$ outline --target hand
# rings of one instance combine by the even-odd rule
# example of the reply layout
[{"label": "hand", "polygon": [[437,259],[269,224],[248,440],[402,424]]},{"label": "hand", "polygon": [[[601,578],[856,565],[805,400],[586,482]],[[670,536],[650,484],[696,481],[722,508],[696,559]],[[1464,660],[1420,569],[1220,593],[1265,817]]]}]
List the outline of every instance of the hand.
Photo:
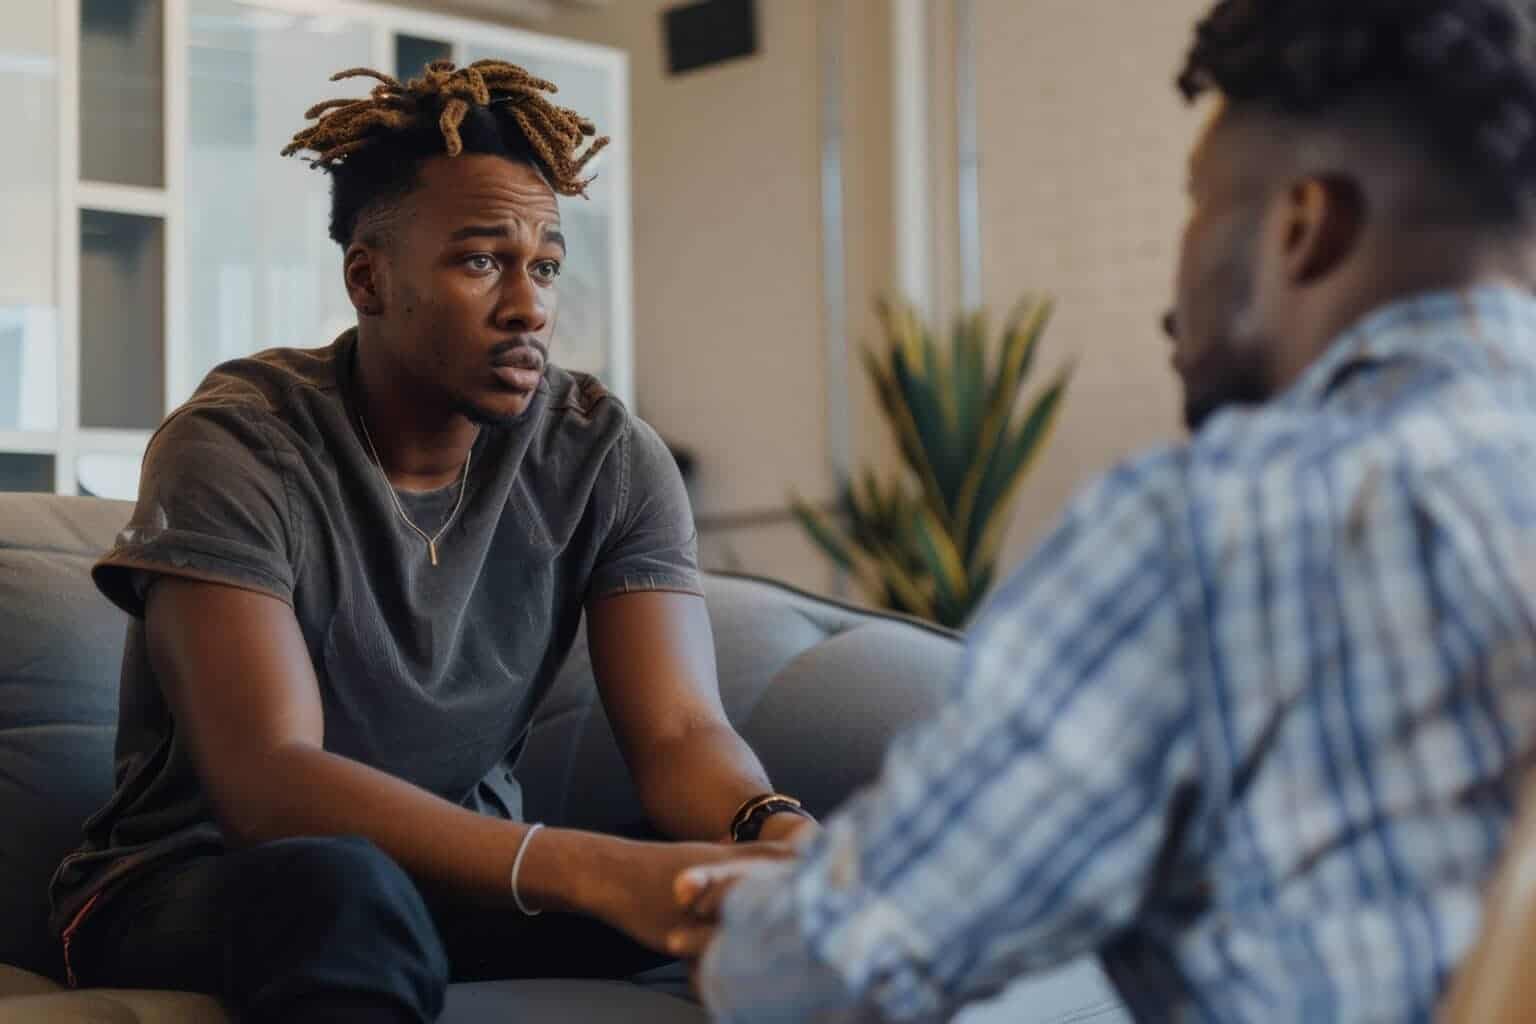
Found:
[{"label": "hand", "polygon": [[672,933],[694,921],[689,905],[678,900],[676,886],[678,878],[692,869],[739,862],[746,857],[748,863],[763,863],[792,857],[795,851],[786,844],[763,842],[730,847],[712,843],[637,843],[628,843],[610,894],[595,909],[596,916],[656,952],[673,953],[668,941]]},{"label": "hand", "polygon": [[[720,914],[725,898],[733,887],[742,880],[774,874],[778,867],[778,861],[757,857],[748,859],[739,855],[736,859],[691,867],[678,875],[674,884],[674,897],[687,919],[669,934],[665,951],[684,960],[695,960],[703,954],[712,940],[719,923]],[[745,852],[766,844],[742,844],[741,850]]]}]

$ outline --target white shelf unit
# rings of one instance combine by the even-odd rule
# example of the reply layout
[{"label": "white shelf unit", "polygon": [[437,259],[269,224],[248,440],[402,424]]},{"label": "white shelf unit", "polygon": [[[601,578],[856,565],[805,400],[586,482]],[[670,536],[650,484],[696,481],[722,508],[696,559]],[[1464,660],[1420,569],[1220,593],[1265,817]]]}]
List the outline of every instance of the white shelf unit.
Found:
[{"label": "white shelf unit", "polygon": [[628,67],[623,52],[460,18],[353,0],[30,0],[24,5],[0,5],[0,125],[36,158],[0,176],[0,281],[0,490],[18,487],[132,498],[144,448],[159,418],[186,399],[209,368],[226,359],[276,345],[319,347],[351,321],[340,279],[340,252],[324,233],[328,202],[324,177],[276,154],[311,103],[328,95],[362,95],[368,83],[326,81],[340,67],[363,63],[398,74],[397,60],[449,56],[461,64],[490,55],[512,59],[562,85],[559,101],[588,113],[615,142],[597,159],[593,201],[562,204],[573,246],[564,286],[555,362],[599,374],[614,393],[634,401]]}]

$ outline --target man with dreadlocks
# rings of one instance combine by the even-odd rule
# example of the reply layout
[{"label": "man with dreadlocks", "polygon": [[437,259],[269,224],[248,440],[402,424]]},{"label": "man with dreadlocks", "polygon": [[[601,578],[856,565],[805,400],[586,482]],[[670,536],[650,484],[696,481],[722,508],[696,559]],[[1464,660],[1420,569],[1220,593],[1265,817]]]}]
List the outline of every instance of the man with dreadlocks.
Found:
[{"label": "man with dreadlocks", "polygon": [[802,861],[694,869],[680,880],[679,897],[724,925],[682,928],[674,948],[702,958],[699,987],[720,1021],[944,1020],[1024,974],[1096,952],[1139,1021],[1427,1021],[1478,927],[1480,890],[1499,856],[1525,769],[1536,754],[1536,145],[1536,4],[1529,0],[1222,0],[1201,24],[1179,86],[1189,99],[1215,93],[1212,117],[1194,154],[1172,332],[1191,440],[1125,463],[1082,494],[969,635],[970,659],[950,704],[891,750],[881,779],[825,824]]},{"label": "man with dreadlocks", "polygon": [[[426,1021],[438,1016],[449,977],[624,976],[649,966],[682,913],[670,894],[681,868],[728,857],[727,835],[768,856],[811,823],[793,800],[774,794],[756,758],[724,718],[689,512],[677,467],[655,433],[587,377],[548,364],[564,246],[556,195],[583,195],[585,168],[604,144],[589,121],[545,98],[555,87],[507,63],[435,64],[409,84],[360,68],[379,83],[367,99],[321,103],[284,153],[310,152],[332,180],[331,236],[344,248],[343,275],[359,324],[322,350],[274,350],[219,366],[158,432],[147,453],[133,519],[94,572],[101,590],[132,615],[122,683],[117,792],[58,870],[51,893],[70,971],[82,984],[195,989],[223,997],[245,1020]],[[537,706],[570,648],[585,610],[598,686],[640,794],[634,817],[685,843],[643,842],[521,823],[521,794],[511,771]]]}]

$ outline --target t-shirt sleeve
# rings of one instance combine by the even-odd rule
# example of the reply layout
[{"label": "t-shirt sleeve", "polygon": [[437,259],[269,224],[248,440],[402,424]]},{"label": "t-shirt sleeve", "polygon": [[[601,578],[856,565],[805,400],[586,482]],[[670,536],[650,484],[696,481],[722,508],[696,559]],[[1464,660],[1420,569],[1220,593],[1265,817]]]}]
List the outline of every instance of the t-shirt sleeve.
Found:
[{"label": "t-shirt sleeve", "polygon": [[93,568],[93,579],[104,595],[128,613],[141,618],[148,585],[159,576],[173,576],[228,585],[269,594],[291,604],[297,560],[284,467],[276,431],[255,411],[218,408],[184,410],[165,423],[152,440],[142,466],[139,493],[132,517],[112,548]]},{"label": "t-shirt sleeve", "polygon": [[646,591],[675,591],[701,595],[703,591],[697,556],[697,536],[687,493],[674,457],[651,426],[631,416],[617,446],[619,487],[616,511],[606,540],[600,549],[588,592],[589,601],[619,593]]}]

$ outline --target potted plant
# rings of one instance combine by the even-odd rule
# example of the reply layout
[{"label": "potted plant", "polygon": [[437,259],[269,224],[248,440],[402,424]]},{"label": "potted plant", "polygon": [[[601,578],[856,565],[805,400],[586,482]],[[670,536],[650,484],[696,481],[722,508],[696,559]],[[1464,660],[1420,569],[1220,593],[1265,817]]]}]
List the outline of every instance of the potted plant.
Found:
[{"label": "potted plant", "polygon": [[965,625],[995,581],[997,562],[1018,488],[1053,427],[1071,370],[1064,367],[1027,406],[1021,399],[1054,304],[1038,296],[1021,301],[1008,322],[993,360],[988,351],[986,317],[979,312],[960,317],[948,345],[940,345],[911,307],[880,303],[883,344],[864,348],[862,360],[899,447],[905,470],[885,478],[867,466],[856,480],[843,482],[835,516],[793,495],[791,509],[816,544],[879,605],[955,628]]}]

